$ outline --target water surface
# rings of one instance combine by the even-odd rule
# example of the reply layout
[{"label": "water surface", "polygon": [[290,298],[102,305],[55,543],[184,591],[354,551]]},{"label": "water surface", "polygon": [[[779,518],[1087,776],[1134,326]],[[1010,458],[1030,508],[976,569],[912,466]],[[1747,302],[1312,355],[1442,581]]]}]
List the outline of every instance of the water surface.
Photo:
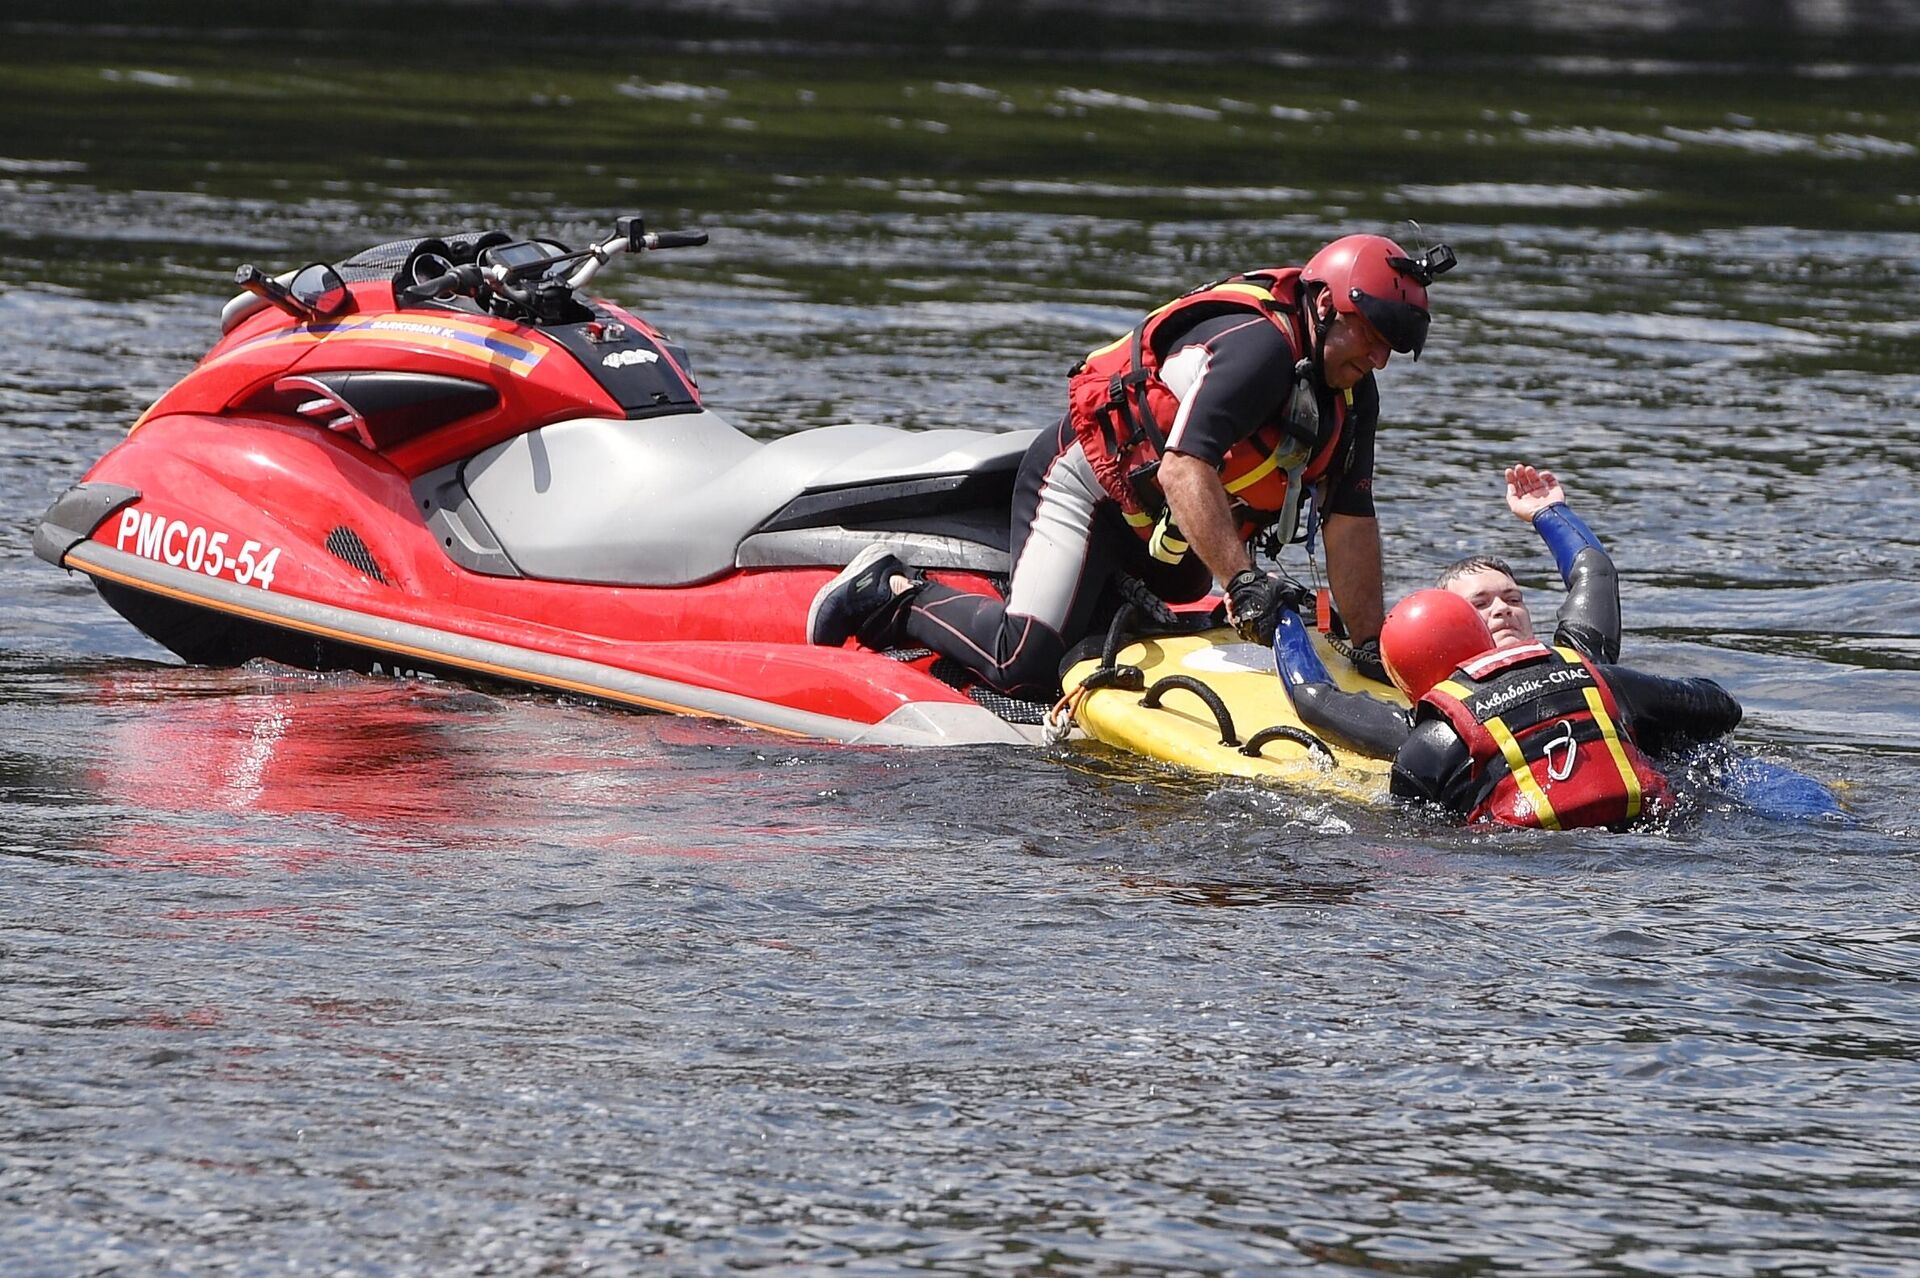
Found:
[{"label": "water surface", "polygon": [[[1845,78],[1521,62],[1362,81],[1340,66],[755,55],[732,48],[560,47],[443,70],[323,49],[47,30],[8,46],[0,87],[0,504],[0,776],[10,890],[0,896],[0,1247],[10,1273],[868,1272],[872,1273],[1920,1274],[1915,791],[1920,790],[1920,310],[1920,119],[1907,77],[1869,67]],[[1551,562],[1499,500],[1498,468],[1520,458],[1554,467],[1624,567],[1628,661],[1722,680],[1749,709],[1738,742],[1841,786],[1853,824],[1776,825],[1702,787],[1670,826],[1627,836],[1468,833],[1416,814],[1168,773],[1100,749],[899,753],[825,746],[497,690],[177,665],[28,547],[37,516],[209,342],[239,260],[280,269],[426,228],[492,222],[581,240],[629,210],[715,238],[603,282],[692,347],[710,403],[761,436],[845,420],[1012,430],[1052,420],[1070,360],[1182,287],[1412,216],[1460,249],[1425,358],[1388,369],[1379,486],[1392,592],[1470,549],[1507,554],[1550,612]]]}]

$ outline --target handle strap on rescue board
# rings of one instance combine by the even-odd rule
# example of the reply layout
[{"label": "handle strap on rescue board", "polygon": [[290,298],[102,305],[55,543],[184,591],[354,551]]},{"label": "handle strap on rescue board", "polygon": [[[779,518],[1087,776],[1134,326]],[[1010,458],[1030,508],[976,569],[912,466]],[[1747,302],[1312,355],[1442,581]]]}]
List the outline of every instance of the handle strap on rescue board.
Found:
[{"label": "handle strap on rescue board", "polygon": [[1241,745],[1234,728],[1229,710],[1216,692],[1205,683],[1191,676],[1175,674],[1166,676],[1155,682],[1140,699],[1140,705],[1146,708],[1159,708],[1166,692],[1173,689],[1185,690],[1194,694],[1207,706],[1214,716],[1221,735],[1221,744],[1233,747]]},{"label": "handle strap on rescue board", "polygon": [[1248,757],[1259,758],[1267,745],[1283,740],[1305,748],[1324,769],[1339,766],[1334,750],[1308,729],[1279,724],[1260,730],[1242,745],[1228,708],[1216,690],[1198,678],[1181,674],[1167,675],[1147,688],[1142,668],[1118,663],[1118,654],[1136,623],[1144,617],[1160,629],[1186,633],[1218,624],[1211,615],[1185,616],[1175,613],[1138,580],[1121,573],[1114,581],[1127,601],[1115,613],[1103,641],[1099,665],[1057,701],[1044,718],[1049,743],[1064,742],[1078,717],[1082,703],[1096,690],[1145,691],[1138,704],[1147,709],[1159,709],[1168,690],[1183,690],[1197,696],[1213,715],[1222,745],[1235,748]]},{"label": "handle strap on rescue board", "polygon": [[1337,766],[1336,756],[1326,743],[1307,730],[1289,725],[1277,725],[1259,730],[1244,744],[1240,743],[1229,709],[1216,691],[1206,683],[1191,676],[1175,674],[1157,680],[1140,699],[1140,706],[1151,709],[1160,708],[1166,692],[1174,690],[1190,692],[1200,699],[1214,716],[1223,746],[1238,748],[1240,753],[1249,757],[1261,757],[1264,747],[1276,741],[1288,741],[1316,753],[1316,760],[1324,769]]},{"label": "handle strap on rescue board", "polygon": [[1337,760],[1332,750],[1325,742],[1306,730],[1288,725],[1276,725],[1258,731],[1241,748],[1241,753],[1250,757],[1260,757],[1264,746],[1278,740],[1285,740],[1299,745],[1311,752],[1318,752],[1316,757],[1323,768],[1337,767]]}]

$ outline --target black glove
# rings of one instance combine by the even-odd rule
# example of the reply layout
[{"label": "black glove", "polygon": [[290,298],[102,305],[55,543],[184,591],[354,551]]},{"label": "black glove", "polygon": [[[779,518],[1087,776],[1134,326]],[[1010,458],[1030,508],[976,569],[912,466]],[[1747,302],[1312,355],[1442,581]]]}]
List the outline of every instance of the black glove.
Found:
[{"label": "black glove", "polygon": [[1379,639],[1377,637],[1360,644],[1352,645],[1349,654],[1349,658],[1356,671],[1368,678],[1381,682],[1389,682],[1381,656]]},{"label": "black glove", "polygon": [[1281,602],[1281,582],[1252,567],[1236,573],[1227,583],[1227,593],[1236,630],[1243,640],[1267,645],[1272,643],[1277,622],[1277,610]]},{"label": "black glove", "polygon": [[1312,589],[1284,572],[1277,578],[1277,596],[1279,605],[1301,615],[1305,614],[1315,604],[1315,595]]}]

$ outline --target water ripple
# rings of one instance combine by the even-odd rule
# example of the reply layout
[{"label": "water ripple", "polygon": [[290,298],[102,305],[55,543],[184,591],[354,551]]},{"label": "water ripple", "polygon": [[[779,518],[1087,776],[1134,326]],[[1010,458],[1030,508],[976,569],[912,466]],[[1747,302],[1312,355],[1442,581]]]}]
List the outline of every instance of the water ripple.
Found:
[{"label": "water ripple", "polygon": [[[1920,623],[1917,236],[1869,217],[1721,226],[1683,211],[1669,156],[1766,185],[1802,162],[1856,184],[1911,153],[1893,122],[1739,120],[1643,77],[1628,108],[1568,84],[1569,107],[1453,110],[1442,92],[1402,119],[1393,94],[1302,79],[1281,107],[1257,85],[1141,89],[1078,66],[1069,85],[955,64],[930,82],[844,86],[685,51],[652,71],[497,68],[496,190],[405,149],[308,181],[278,136],[269,179],[233,180],[203,155],[152,159],[11,143],[0,163],[0,539],[0,800],[0,959],[0,1189],[8,1272],[1104,1273],[1911,1274],[1920,1042],[1916,1012]],[[1851,820],[1782,826],[1729,803],[1709,758],[1686,770],[1682,814],[1634,835],[1465,831],[1425,814],[1178,774],[1108,750],[894,752],[830,747],[528,695],[249,669],[184,670],[28,548],[40,511],[205,349],[238,260],[297,265],[432,223],[601,230],[610,190],[714,227],[713,249],[608,280],[609,291],[688,342],[711,403],[762,436],[839,420],[1013,429],[1052,421],[1071,359],[1200,279],[1301,255],[1373,215],[1444,204],[1464,266],[1436,287],[1433,342],[1386,371],[1378,485],[1392,591],[1472,549],[1511,557],[1542,615],[1555,605],[1554,569],[1529,529],[1501,513],[1499,467],[1522,458],[1552,465],[1623,566],[1629,662],[1721,679],[1748,707],[1740,746],[1838,784]],[[609,137],[726,139],[726,166],[647,192],[612,152],[585,155],[512,131],[603,110],[683,114],[603,119]],[[89,88],[192,104],[248,72],[116,55],[87,61]],[[1123,133],[1193,167],[1063,170],[1048,121]],[[858,165],[798,146],[788,117],[836,110],[862,146]],[[260,108],[360,83],[346,70],[245,79]],[[981,142],[977,110],[1045,157],[962,164]],[[1374,176],[1315,167],[1331,125]],[[1462,171],[1403,187],[1449,136]],[[1287,166],[1259,149],[1284,128]]]}]

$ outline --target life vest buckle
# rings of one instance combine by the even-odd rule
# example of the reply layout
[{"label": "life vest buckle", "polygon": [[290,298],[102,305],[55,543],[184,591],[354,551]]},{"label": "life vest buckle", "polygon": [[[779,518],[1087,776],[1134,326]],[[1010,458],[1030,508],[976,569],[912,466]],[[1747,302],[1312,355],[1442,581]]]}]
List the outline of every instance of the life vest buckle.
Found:
[{"label": "life vest buckle", "polygon": [[1308,377],[1298,375],[1281,423],[1287,434],[1310,451],[1319,438],[1321,421],[1317,396]]},{"label": "life vest buckle", "polygon": [[1165,499],[1158,486],[1156,476],[1161,462],[1156,458],[1128,471],[1126,479],[1141,510],[1158,518],[1165,510]]}]

